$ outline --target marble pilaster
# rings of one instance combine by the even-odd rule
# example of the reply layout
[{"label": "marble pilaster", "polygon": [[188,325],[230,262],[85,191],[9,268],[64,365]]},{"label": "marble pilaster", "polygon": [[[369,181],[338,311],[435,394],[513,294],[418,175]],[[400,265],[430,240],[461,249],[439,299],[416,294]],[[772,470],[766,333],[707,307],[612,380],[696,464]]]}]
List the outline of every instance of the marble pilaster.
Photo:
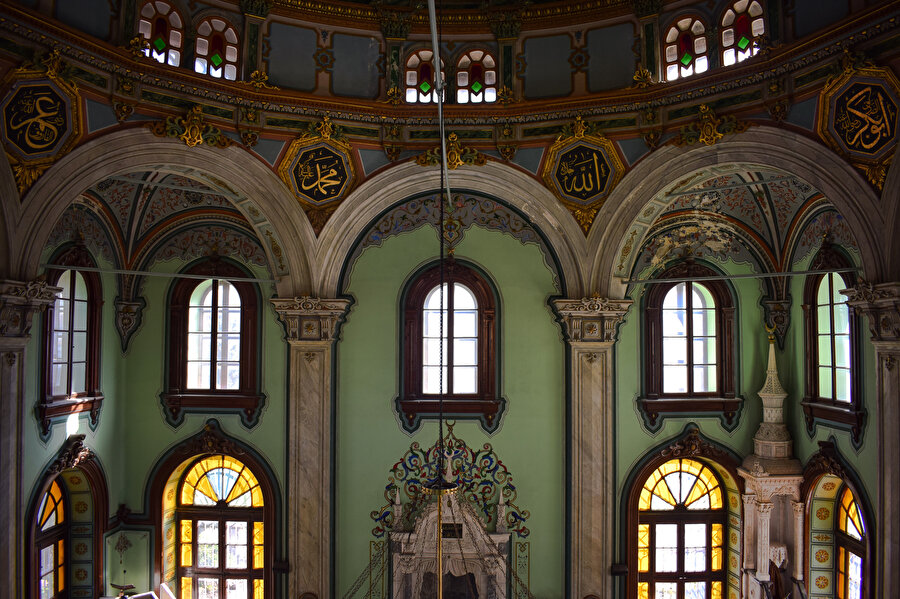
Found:
[{"label": "marble pilaster", "polygon": [[554,306],[564,326],[570,357],[569,386],[571,390],[572,504],[571,597],[595,596],[599,599],[612,597],[613,588],[610,570],[613,561],[615,492],[613,465],[614,420],[613,416],[614,348],[617,330],[632,302],[628,300],[608,300],[594,297],[574,300],[554,300]]},{"label": "marble pilaster", "polygon": [[875,352],[876,376],[874,410],[875,418],[873,424],[877,429],[878,465],[878,512],[876,517],[880,534],[876,535],[876,597],[900,597],[900,541],[900,504],[895,499],[900,496],[900,472],[895,465],[900,462],[900,404],[897,400],[900,395],[900,281],[880,284],[864,283],[842,292],[848,297],[848,303],[854,311],[867,317]]},{"label": "marble pilaster", "polygon": [[273,299],[272,303],[284,325],[289,346],[288,431],[288,462],[290,466],[287,502],[288,516],[288,552],[291,563],[287,597],[313,596],[318,599],[330,599],[332,514],[330,510],[331,494],[332,377],[337,329],[349,305],[349,300],[300,297],[291,299]]},{"label": "marble pilaster", "polygon": [[792,569],[792,577],[800,582],[804,579],[803,572],[804,547],[805,543],[804,528],[805,503],[801,501],[791,501],[793,515],[794,531],[794,561]]},{"label": "marble pilaster", "polygon": [[770,549],[770,521],[773,504],[768,501],[758,501],[756,506],[757,528],[757,554],[756,565],[757,567],[755,575],[756,579],[763,582],[769,580],[769,572],[768,568]]},{"label": "marble pilaster", "polygon": [[[0,470],[16,482],[21,480],[22,424],[25,386],[26,347],[29,341],[34,315],[52,303],[58,288],[50,287],[43,281],[23,282],[5,280],[0,282]],[[21,485],[5,484],[0,492],[0,526],[3,530],[0,545],[0,569],[8,574],[0,581],[0,599],[11,599],[24,595],[22,563],[24,531],[23,525],[24,511]]]}]

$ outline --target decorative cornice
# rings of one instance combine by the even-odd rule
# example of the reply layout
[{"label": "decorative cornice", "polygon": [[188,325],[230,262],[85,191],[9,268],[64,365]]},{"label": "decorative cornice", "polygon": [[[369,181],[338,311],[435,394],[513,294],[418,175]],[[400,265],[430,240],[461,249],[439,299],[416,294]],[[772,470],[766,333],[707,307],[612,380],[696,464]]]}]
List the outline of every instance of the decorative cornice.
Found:
[{"label": "decorative cornice", "polygon": [[85,446],[83,442],[85,438],[84,434],[69,436],[58,453],[56,458],[47,469],[48,475],[55,475],[63,471],[80,465],[96,457],[91,450]]},{"label": "decorative cornice", "polygon": [[338,328],[350,305],[350,300],[342,299],[322,299],[310,296],[303,296],[285,299],[273,298],[271,301],[280,319],[284,325],[286,334],[286,339],[291,342],[312,341],[332,341],[336,340]]},{"label": "decorative cornice", "polygon": [[699,121],[682,128],[680,133],[672,142],[677,146],[689,146],[699,142],[709,146],[714,145],[725,136],[743,132],[749,127],[749,123],[737,120],[734,116],[717,117],[712,108],[702,103],[699,107]]},{"label": "decorative cornice", "polygon": [[[472,166],[483,166],[486,162],[486,156],[474,149],[469,147],[464,147],[459,140],[456,132],[449,134],[447,141],[447,168],[453,170],[465,164]],[[422,166],[435,166],[441,164],[441,147],[437,146],[419,155],[416,159],[416,163]]]},{"label": "decorative cornice", "polygon": [[843,465],[838,456],[836,448],[832,442],[822,441],[818,441],[819,450],[810,457],[804,469],[804,476],[807,481],[815,480],[820,476],[826,474],[830,474],[847,481],[847,473]]},{"label": "decorative cornice", "polygon": [[553,306],[561,321],[565,326],[565,331],[568,341],[573,342],[589,341],[596,342],[615,342],[617,338],[617,328],[624,320],[625,316],[633,301],[608,299],[594,296],[589,298],[553,300]]},{"label": "decorative cornice", "polygon": [[849,306],[854,310],[862,313],[867,317],[873,341],[889,341],[900,342],[900,282],[876,284],[861,282],[855,287],[841,291],[847,297]]},{"label": "decorative cornice", "polygon": [[687,458],[699,456],[714,458],[726,458],[731,462],[731,456],[724,450],[719,447],[708,442],[700,436],[699,429],[695,428],[690,428],[684,436],[671,444],[666,448],[660,451],[660,456],[667,458]]},{"label": "decorative cornice", "polygon": [[204,144],[221,148],[227,147],[233,144],[232,140],[222,134],[221,130],[214,126],[205,122],[202,113],[202,107],[194,104],[183,117],[168,116],[164,122],[149,123],[148,126],[154,135],[158,137],[167,137],[179,139],[189,147],[193,147]]},{"label": "decorative cornice", "polygon": [[179,453],[183,455],[222,454],[230,455],[239,458],[246,454],[245,450],[223,432],[217,420],[209,418],[202,430],[179,447]]},{"label": "decorative cornice", "polygon": [[39,280],[27,282],[5,280],[0,282],[0,337],[27,337],[30,331],[34,314],[52,304],[56,295],[61,289],[57,287],[51,287],[44,281]]},{"label": "decorative cornice", "polygon": [[241,0],[240,4],[241,10],[244,14],[265,19],[269,13],[274,4],[274,0]]}]

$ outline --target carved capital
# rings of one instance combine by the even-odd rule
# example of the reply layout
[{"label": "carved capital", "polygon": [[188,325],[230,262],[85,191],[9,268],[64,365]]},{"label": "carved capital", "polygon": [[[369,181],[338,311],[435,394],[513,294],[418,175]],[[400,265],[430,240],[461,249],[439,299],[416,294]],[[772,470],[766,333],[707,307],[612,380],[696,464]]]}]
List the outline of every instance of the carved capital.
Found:
[{"label": "carved capital", "polygon": [[588,341],[607,342],[616,342],[618,325],[622,323],[629,308],[633,302],[629,300],[614,300],[597,297],[590,298],[553,300],[554,308],[565,327],[566,338],[571,342]]},{"label": "carved capital", "polygon": [[9,337],[25,337],[29,334],[33,321],[34,314],[52,304],[56,295],[61,289],[49,285],[44,281],[21,282],[5,280],[0,282],[0,336]]},{"label": "carved capital", "polygon": [[773,502],[763,501],[758,501],[756,507],[758,514],[769,514],[772,510],[773,506]]},{"label": "carved capital", "polygon": [[123,352],[127,351],[128,345],[132,336],[138,329],[142,321],[142,313],[146,303],[142,298],[137,301],[128,301],[116,299],[114,303],[115,309],[115,325],[120,337],[121,345]]},{"label": "carved capital", "polygon": [[854,287],[841,292],[848,297],[848,303],[855,311],[864,314],[868,319],[873,341],[895,341],[900,342],[900,282],[896,282],[877,284],[863,282]]},{"label": "carved capital", "polygon": [[276,298],[271,300],[285,328],[287,341],[332,341],[336,339],[337,329],[349,307],[351,301],[344,299],[322,299],[309,296],[304,296],[287,299],[280,299]]}]

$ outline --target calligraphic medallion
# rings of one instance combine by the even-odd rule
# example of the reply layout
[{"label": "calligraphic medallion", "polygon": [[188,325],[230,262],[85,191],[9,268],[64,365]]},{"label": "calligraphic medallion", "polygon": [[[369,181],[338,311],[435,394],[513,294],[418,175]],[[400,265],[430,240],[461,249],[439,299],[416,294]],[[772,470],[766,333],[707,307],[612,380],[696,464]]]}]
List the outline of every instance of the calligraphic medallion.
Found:
[{"label": "calligraphic medallion", "polygon": [[4,148],[12,165],[20,192],[24,193],[53,162],[71,149],[78,141],[82,128],[78,94],[75,87],[44,71],[19,70],[13,72],[4,85],[6,92],[0,104],[0,133],[2,133]]},{"label": "calligraphic medallion", "polygon": [[820,100],[821,108],[818,123],[818,134],[838,153],[846,157],[858,168],[864,171],[871,182],[878,187],[882,187],[886,168],[897,145],[898,110],[900,106],[900,83],[890,70],[872,67],[866,67],[847,71],[823,88]]},{"label": "calligraphic medallion", "polygon": [[299,201],[309,207],[318,208],[333,208],[346,194],[353,182],[354,174],[350,145],[332,138],[306,136],[292,142],[279,168],[279,174],[282,179],[292,190]]},{"label": "calligraphic medallion", "polygon": [[544,182],[575,216],[585,233],[589,229],[594,217],[611,191],[623,176],[625,169],[613,143],[603,136],[592,134],[585,134],[576,127],[576,134],[570,137],[557,140],[550,149],[542,175]]}]

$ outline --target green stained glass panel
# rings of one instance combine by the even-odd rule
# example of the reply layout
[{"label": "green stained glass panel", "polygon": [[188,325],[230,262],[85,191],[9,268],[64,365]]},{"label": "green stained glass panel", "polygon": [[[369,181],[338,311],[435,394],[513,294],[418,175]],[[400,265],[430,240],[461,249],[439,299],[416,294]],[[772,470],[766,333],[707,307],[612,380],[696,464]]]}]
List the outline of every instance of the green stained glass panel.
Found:
[{"label": "green stained glass panel", "polygon": [[483,85],[480,82],[476,81],[472,84],[471,88],[473,92],[477,94],[478,93],[483,89]]},{"label": "green stained glass panel", "polygon": [[750,43],[750,41],[747,37],[743,36],[742,36],[738,42],[738,47],[742,50],[746,50]]},{"label": "green stained glass panel", "polygon": [[164,40],[162,38],[158,37],[153,43],[154,47],[160,52],[165,48],[166,44]]},{"label": "green stained glass panel", "polygon": [[684,66],[688,66],[692,60],[692,55],[688,53],[685,53],[680,60],[680,61]]},{"label": "green stained glass panel", "polygon": [[210,59],[210,60],[214,66],[218,68],[222,63],[223,59],[220,54],[216,53],[216,54],[212,55]]},{"label": "green stained glass panel", "polygon": [[419,85],[419,89],[423,92],[421,93],[427,93],[431,90],[432,86],[430,85],[428,81],[424,81]]}]

